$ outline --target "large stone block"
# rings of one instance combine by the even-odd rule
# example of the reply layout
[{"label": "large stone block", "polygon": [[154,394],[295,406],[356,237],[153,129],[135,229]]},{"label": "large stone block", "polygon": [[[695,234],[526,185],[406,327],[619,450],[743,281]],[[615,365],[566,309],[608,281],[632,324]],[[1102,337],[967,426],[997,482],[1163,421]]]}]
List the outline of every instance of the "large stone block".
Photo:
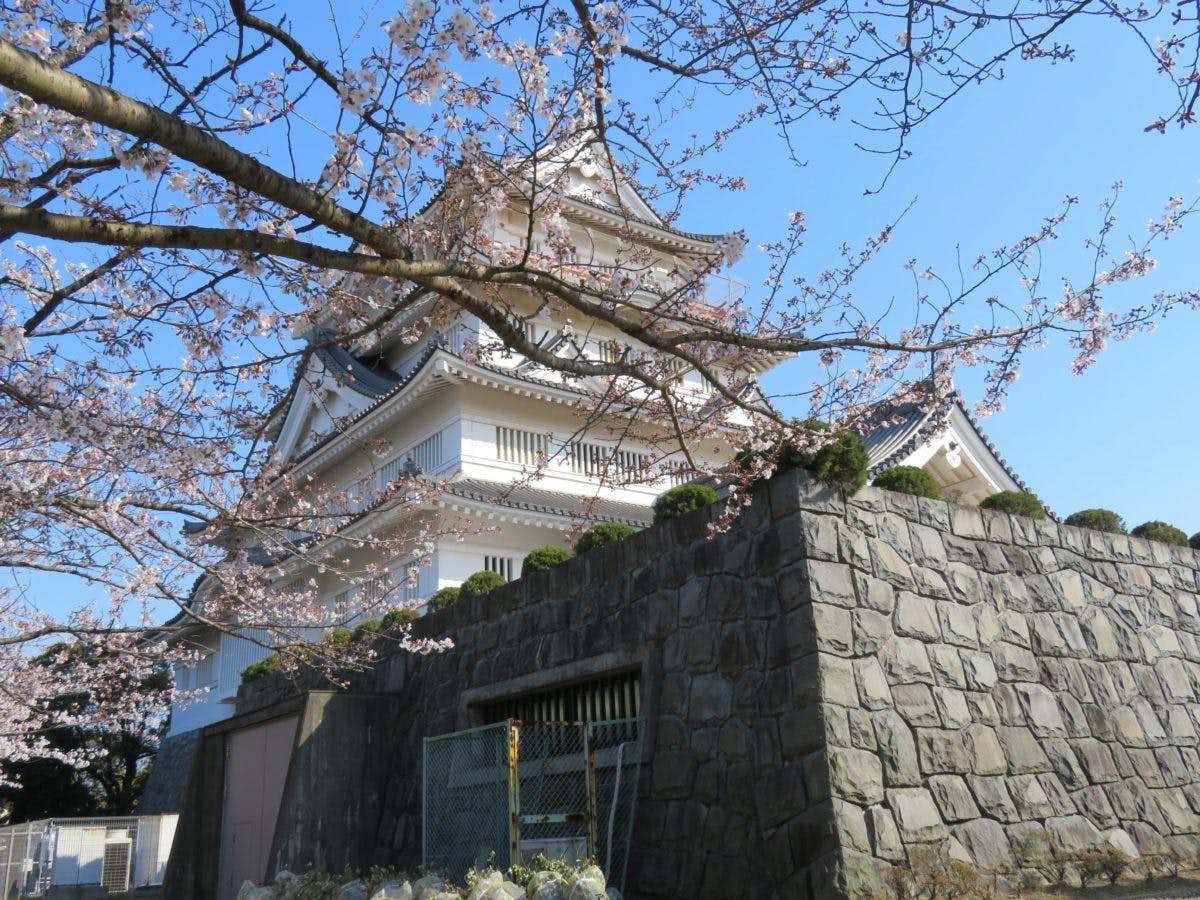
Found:
[{"label": "large stone block", "polygon": [[892,862],[903,861],[906,857],[904,846],[890,809],[880,806],[873,806],[868,810],[866,819],[872,852],[876,857]]},{"label": "large stone block", "polygon": [[942,635],[947,643],[963,647],[974,648],[979,647],[979,630],[977,626],[975,610],[952,602],[940,602],[937,608]]},{"label": "large stone block", "polygon": [[1010,823],[1018,821],[1020,817],[1008,789],[1008,779],[1003,776],[966,776],[966,781],[979,805],[985,814],[1001,822]]},{"label": "large stone block", "polygon": [[1065,852],[1074,853],[1099,846],[1103,843],[1103,835],[1094,825],[1081,815],[1047,818],[1045,826],[1056,846]]},{"label": "large stone block", "polygon": [[1001,679],[1005,681],[1036,681],[1039,676],[1037,661],[1034,655],[1026,648],[1002,641],[993,645],[991,653],[995,669]]},{"label": "large stone block", "polygon": [[921,769],[924,774],[954,773],[970,773],[972,769],[972,758],[961,731],[936,728],[918,728],[916,731]]},{"label": "large stone block", "polygon": [[930,792],[923,788],[899,788],[886,790],[887,802],[895,818],[902,840],[906,843],[926,842],[944,839],[948,832]]},{"label": "large stone block", "polygon": [[944,822],[958,822],[979,817],[980,812],[963,777],[956,775],[931,776],[928,780],[928,786],[937,804]]},{"label": "large stone block", "polygon": [[929,687],[923,684],[903,684],[893,687],[892,692],[895,707],[911,726],[937,727],[943,724]]},{"label": "large stone block", "polygon": [[893,685],[898,684],[921,683],[930,684],[934,682],[933,674],[925,644],[913,638],[893,637],[886,642],[880,652],[880,656],[884,669]]},{"label": "large stone block", "polygon": [[1008,771],[1008,763],[1005,751],[1002,746],[993,727],[982,724],[974,724],[967,727],[963,733],[964,742],[970,753],[971,766],[970,771],[977,775],[1002,775]]},{"label": "large stone block", "polygon": [[733,681],[719,673],[710,673],[697,676],[692,679],[688,708],[688,721],[694,724],[719,724],[728,718],[731,712],[733,696]]},{"label": "large stone block", "polygon": [[875,714],[874,725],[882,759],[885,783],[889,787],[910,786],[920,784],[921,776],[915,740],[911,730],[900,715],[892,710],[883,710]]},{"label": "large stone block", "polygon": [[818,561],[810,561],[807,566],[811,587],[811,595],[814,601],[845,607],[854,607],[856,603],[854,588],[850,567],[846,564]]},{"label": "large stone block", "polygon": [[953,835],[969,852],[976,866],[985,871],[1010,871],[1015,863],[1008,837],[1002,824],[989,819],[977,819],[954,827]]},{"label": "large stone block", "polygon": [[902,590],[897,596],[894,616],[895,632],[901,636],[919,639],[925,641],[936,641],[941,639],[941,630],[938,623],[937,609],[934,601]]},{"label": "large stone block", "polygon": [[1052,692],[1040,684],[1018,684],[1015,688],[1020,704],[1031,729],[1038,737],[1066,737],[1067,730],[1062,718],[1058,704]]},{"label": "large stone block", "polygon": [[860,701],[865,708],[873,710],[888,708],[893,705],[892,693],[882,668],[877,658],[873,656],[854,661],[854,665]]},{"label": "large stone block", "polygon": [[881,802],[883,798],[883,770],[879,757],[874,753],[858,749],[830,747],[829,752],[829,768],[831,789],[834,797],[851,801],[865,806]]},{"label": "large stone block", "polygon": [[1008,771],[1012,774],[1036,773],[1050,771],[1051,765],[1044,751],[1028,728],[1001,726],[996,729],[996,735],[1002,747],[1008,763]]}]

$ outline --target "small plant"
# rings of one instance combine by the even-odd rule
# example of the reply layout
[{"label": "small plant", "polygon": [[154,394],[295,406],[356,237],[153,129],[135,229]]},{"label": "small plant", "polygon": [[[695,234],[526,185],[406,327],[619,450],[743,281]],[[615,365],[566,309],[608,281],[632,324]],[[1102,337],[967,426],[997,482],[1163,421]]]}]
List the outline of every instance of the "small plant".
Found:
[{"label": "small plant", "polygon": [[378,619],[370,619],[359,623],[354,629],[352,633],[352,640],[356,642],[375,637],[383,631],[382,621]]},{"label": "small plant", "polygon": [[940,492],[931,475],[923,469],[913,466],[894,466],[879,472],[872,481],[875,487],[932,499],[940,499]]},{"label": "small plant", "polygon": [[523,560],[521,570],[522,577],[534,572],[545,571],[571,559],[572,555],[570,551],[564,548],[555,546],[544,546],[533,550]]},{"label": "small plant", "polygon": [[625,523],[615,522],[607,522],[596,525],[581,534],[576,545],[576,553],[581,554],[600,546],[622,540],[634,534],[636,530],[631,526]]},{"label": "small plant", "polygon": [[343,646],[349,644],[353,639],[354,632],[347,628],[334,628],[325,636],[325,642],[333,646]]},{"label": "small plant", "polygon": [[719,501],[719,495],[711,486],[694,482],[677,486],[668,490],[658,497],[653,505],[655,524],[687,513]]},{"label": "small plant", "polygon": [[431,597],[427,604],[427,608],[429,612],[435,612],[446,608],[457,602],[460,598],[460,587],[444,587],[435,592]]},{"label": "small plant", "polygon": [[1151,521],[1142,524],[1131,530],[1131,535],[1151,541],[1172,544],[1184,547],[1188,546],[1188,539],[1186,534],[1181,530],[1167,523],[1160,521]]},{"label": "small plant", "polygon": [[1064,524],[1107,533],[1123,534],[1128,532],[1124,521],[1115,511],[1102,508],[1094,508],[1079,511],[1072,514],[1064,520]]},{"label": "small plant", "polygon": [[271,654],[263,659],[251,664],[244,669],[241,675],[241,683],[247,683],[281,670],[282,666],[282,658],[277,654]]},{"label": "small plant", "polygon": [[1020,515],[1035,519],[1045,519],[1047,514],[1045,508],[1035,496],[1029,493],[1020,491],[1002,491],[988,497],[979,503],[980,508]]},{"label": "small plant", "polygon": [[381,622],[381,627],[383,631],[388,631],[406,625],[410,624],[419,618],[419,614],[414,608],[405,606],[391,608],[384,616]]},{"label": "small plant", "polygon": [[1075,855],[1067,852],[1057,845],[1046,832],[1039,832],[1035,836],[1018,841],[1014,849],[1023,867],[1034,868],[1047,882],[1060,887],[1065,885],[1069,872],[1076,860]]},{"label": "small plant", "polygon": [[529,861],[529,866],[514,864],[510,870],[511,881],[522,887],[526,887],[530,879],[538,872],[549,872],[560,876],[569,883],[573,882],[581,870],[590,864],[589,860],[581,861],[577,867],[560,859],[546,857],[543,853],[537,853]]},{"label": "small plant", "polygon": [[458,601],[468,601],[481,596],[499,587],[503,586],[506,582],[502,576],[492,570],[481,570],[470,575],[459,588]]},{"label": "small plant", "polygon": [[819,481],[848,495],[852,495],[865,485],[868,475],[869,458],[866,445],[858,435],[848,432],[841,432],[829,443],[816,452],[808,471]]}]

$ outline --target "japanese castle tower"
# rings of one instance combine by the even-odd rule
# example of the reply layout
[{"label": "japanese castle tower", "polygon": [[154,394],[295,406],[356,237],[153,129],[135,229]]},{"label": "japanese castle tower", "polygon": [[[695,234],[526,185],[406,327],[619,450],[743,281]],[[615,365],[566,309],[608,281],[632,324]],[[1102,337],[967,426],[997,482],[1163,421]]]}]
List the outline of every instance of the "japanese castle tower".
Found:
[{"label": "japanese castle tower", "polygon": [[[671,454],[639,439],[662,424],[638,421],[635,414],[592,415],[599,387],[568,379],[517,354],[485,351],[501,341],[479,318],[459,312],[439,313],[430,303],[363,353],[332,346],[313,354],[289,406],[274,422],[275,457],[291,464],[292,474],[346,489],[353,516],[345,529],[361,534],[395,525],[407,516],[436,523],[420,552],[383,561],[386,583],[376,587],[390,604],[424,604],[438,588],[459,584],[475,571],[488,569],[512,580],[529,550],[546,545],[567,546],[588,523],[617,520],[641,529],[652,522],[652,503],[663,490],[690,478]],[[623,178],[606,176],[598,157],[586,144],[552,161],[568,185],[560,204],[580,268],[632,271],[642,282],[645,303],[653,302],[655,284],[669,289],[673,278],[716,254],[723,236],[689,233],[670,226]],[[931,437],[925,412],[915,408],[898,410],[887,427],[867,437],[873,471],[903,463],[927,467],[948,498],[971,504],[996,491],[1023,488],[957,401],[947,423]],[[189,626],[185,635],[204,655],[194,666],[176,668],[177,687],[204,694],[172,711],[170,735],[178,735],[230,716],[244,668],[268,654],[258,643],[201,626]],[[566,317],[530,301],[513,305],[528,338],[553,354],[613,361],[631,340],[609,324]],[[494,242],[523,248],[530,233],[537,253],[548,236],[536,220],[531,231],[526,201],[514,198],[494,219]],[[745,424],[697,373],[678,371],[679,387],[696,416]],[[439,484],[440,491],[415,503],[374,506],[367,497],[406,473]],[[353,605],[355,590],[328,573],[281,568],[281,579],[314,578],[331,606]],[[725,374],[764,402],[756,378],[781,359],[762,357]],[[709,438],[690,448],[700,466],[720,467],[731,455],[729,443]],[[710,278],[707,301],[715,310],[740,299],[737,286],[728,279]]]}]

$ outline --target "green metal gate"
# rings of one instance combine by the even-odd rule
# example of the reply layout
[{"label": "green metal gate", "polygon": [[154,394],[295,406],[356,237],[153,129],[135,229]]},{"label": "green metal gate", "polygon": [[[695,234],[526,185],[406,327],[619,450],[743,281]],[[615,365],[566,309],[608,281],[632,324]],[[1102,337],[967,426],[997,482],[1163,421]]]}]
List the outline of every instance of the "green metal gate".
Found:
[{"label": "green metal gate", "polygon": [[589,723],[508,721],[424,740],[422,864],[461,879],[467,870],[491,864],[503,871],[539,853],[573,862],[592,858],[605,872],[608,883],[623,889],[635,811],[643,728],[641,718]]}]

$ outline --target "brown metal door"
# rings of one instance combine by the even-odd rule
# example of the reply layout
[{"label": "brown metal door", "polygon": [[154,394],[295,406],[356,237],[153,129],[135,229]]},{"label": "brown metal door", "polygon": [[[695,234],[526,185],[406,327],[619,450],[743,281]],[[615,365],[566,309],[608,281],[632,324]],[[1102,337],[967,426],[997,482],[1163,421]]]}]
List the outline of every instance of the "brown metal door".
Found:
[{"label": "brown metal door", "polygon": [[234,900],[242,883],[247,880],[262,884],[268,874],[266,868],[299,718],[292,716],[230,733],[226,740],[225,792],[223,808],[218,896],[223,900]]}]

